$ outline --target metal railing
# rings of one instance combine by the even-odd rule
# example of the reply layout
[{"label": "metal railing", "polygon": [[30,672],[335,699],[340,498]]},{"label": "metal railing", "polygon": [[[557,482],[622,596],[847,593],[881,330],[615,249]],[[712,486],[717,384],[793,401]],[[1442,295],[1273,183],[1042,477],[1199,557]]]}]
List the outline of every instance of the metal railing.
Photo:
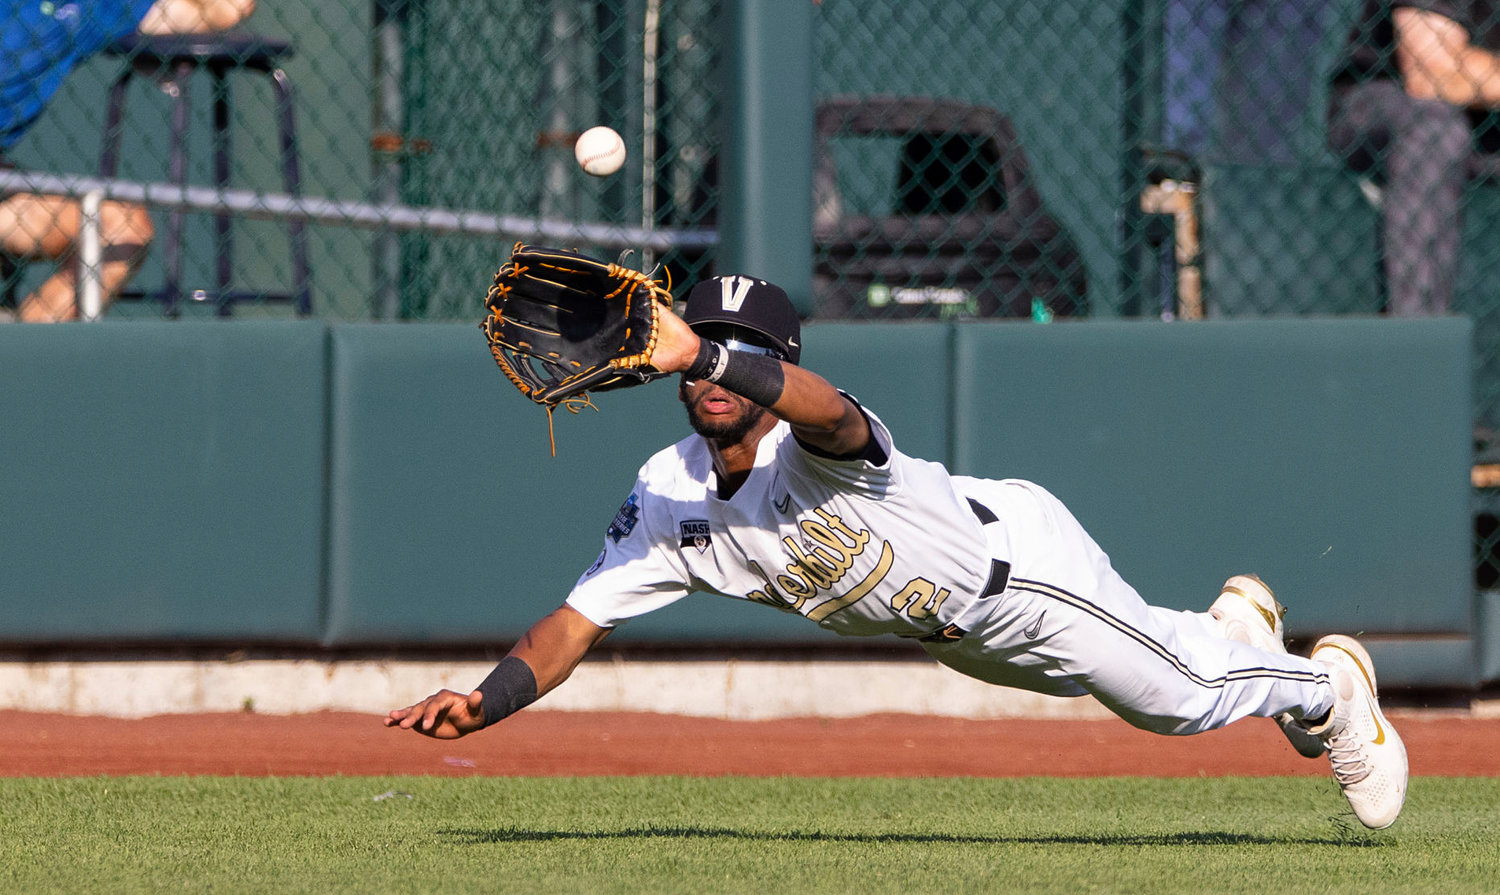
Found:
[{"label": "metal railing", "polygon": [[0,170],[0,192],[31,192],[72,197],[81,201],[82,219],[78,256],[79,272],[78,300],[81,320],[98,320],[103,310],[100,281],[101,247],[99,205],[104,200],[127,202],[172,211],[193,211],[258,220],[287,221],[296,220],[375,231],[419,232],[494,236],[527,243],[584,242],[597,247],[660,253],[675,249],[706,249],[718,245],[717,231],[702,229],[647,228],[488,213],[477,211],[367,203],[237,189],[220,189],[198,186]]}]

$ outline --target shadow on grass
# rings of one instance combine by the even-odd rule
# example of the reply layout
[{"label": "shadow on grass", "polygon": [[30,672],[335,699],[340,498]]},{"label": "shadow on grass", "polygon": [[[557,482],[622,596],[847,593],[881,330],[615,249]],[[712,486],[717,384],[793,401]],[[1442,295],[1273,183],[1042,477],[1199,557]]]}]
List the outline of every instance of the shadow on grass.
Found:
[{"label": "shadow on grass", "polygon": [[440,836],[462,845],[579,840],[722,839],[774,842],[834,842],[857,843],[981,844],[992,845],[1014,844],[1057,845],[1062,844],[1139,847],[1145,846],[1284,845],[1309,845],[1371,847],[1383,844],[1371,838],[1347,834],[1336,837],[1277,837],[1221,832],[1192,832],[1161,834],[998,836],[900,833],[830,833],[815,831],[768,832],[721,828],[664,826],[595,831],[537,830],[520,828],[482,829],[445,829],[437,831]]}]

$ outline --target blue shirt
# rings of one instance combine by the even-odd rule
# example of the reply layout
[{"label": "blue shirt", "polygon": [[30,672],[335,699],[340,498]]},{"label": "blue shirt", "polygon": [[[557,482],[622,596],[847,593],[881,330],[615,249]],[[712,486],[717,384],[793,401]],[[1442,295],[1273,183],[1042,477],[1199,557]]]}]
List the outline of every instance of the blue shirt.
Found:
[{"label": "blue shirt", "polygon": [[0,152],[15,145],[39,116],[72,68],[112,42],[133,32],[156,0],[0,0],[0,8],[5,10],[0,21]]}]

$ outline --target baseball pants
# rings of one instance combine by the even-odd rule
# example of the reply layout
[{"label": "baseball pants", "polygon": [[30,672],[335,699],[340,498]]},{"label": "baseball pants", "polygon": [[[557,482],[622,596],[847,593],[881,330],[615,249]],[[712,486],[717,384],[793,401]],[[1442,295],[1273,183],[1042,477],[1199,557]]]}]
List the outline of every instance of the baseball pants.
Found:
[{"label": "baseball pants", "polygon": [[1059,500],[1033,482],[955,478],[960,490],[992,511],[1000,521],[986,525],[994,557],[1011,563],[1010,577],[1004,592],[968,608],[954,622],[969,633],[956,642],[922,644],[936,660],[963,674],[994,684],[1059,696],[1091,695],[1134,726],[1160,734],[1183,735],[1219,728],[1248,715],[1269,717],[1286,712],[1299,719],[1320,717],[1332,707],[1334,698],[1326,669],[1304,657],[1266,651],[1219,636],[1216,621],[1206,612],[1177,611],[1149,605],[1116,573],[1106,555]]}]

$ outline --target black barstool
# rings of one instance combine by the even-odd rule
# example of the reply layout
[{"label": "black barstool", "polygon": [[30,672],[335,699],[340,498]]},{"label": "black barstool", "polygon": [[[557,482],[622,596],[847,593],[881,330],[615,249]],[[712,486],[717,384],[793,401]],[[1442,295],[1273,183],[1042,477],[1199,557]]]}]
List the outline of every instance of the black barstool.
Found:
[{"label": "black barstool", "polygon": [[[227,188],[230,176],[229,137],[230,115],[227,76],[233,70],[247,70],[267,76],[274,89],[284,190],[291,195],[300,195],[300,177],[290,82],[279,64],[293,53],[290,43],[241,32],[198,35],[127,36],[104,52],[124,58],[129,62],[110,90],[100,168],[101,177],[117,176],[127,86],[135,75],[156,78],[174,98],[170,136],[169,179],[176,184],[187,185],[185,136],[190,115],[189,84],[192,73],[201,67],[211,75],[214,89],[213,112],[214,183],[219,189]],[[233,258],[229,215],[215,215],[217,293],[202,295],[202,300],[214,302],[221,317],[231,315],[235,302],[250,300],[291,302],[301,316],[311,314],[310,278],[303,221],[288,221],[293,283],[290,294],[232,290]],[[172,211],[165,251],[165,283],[160,291],[143,295],[161,300],[167,316],[177,316],[182,295],[184,211]]]}]

